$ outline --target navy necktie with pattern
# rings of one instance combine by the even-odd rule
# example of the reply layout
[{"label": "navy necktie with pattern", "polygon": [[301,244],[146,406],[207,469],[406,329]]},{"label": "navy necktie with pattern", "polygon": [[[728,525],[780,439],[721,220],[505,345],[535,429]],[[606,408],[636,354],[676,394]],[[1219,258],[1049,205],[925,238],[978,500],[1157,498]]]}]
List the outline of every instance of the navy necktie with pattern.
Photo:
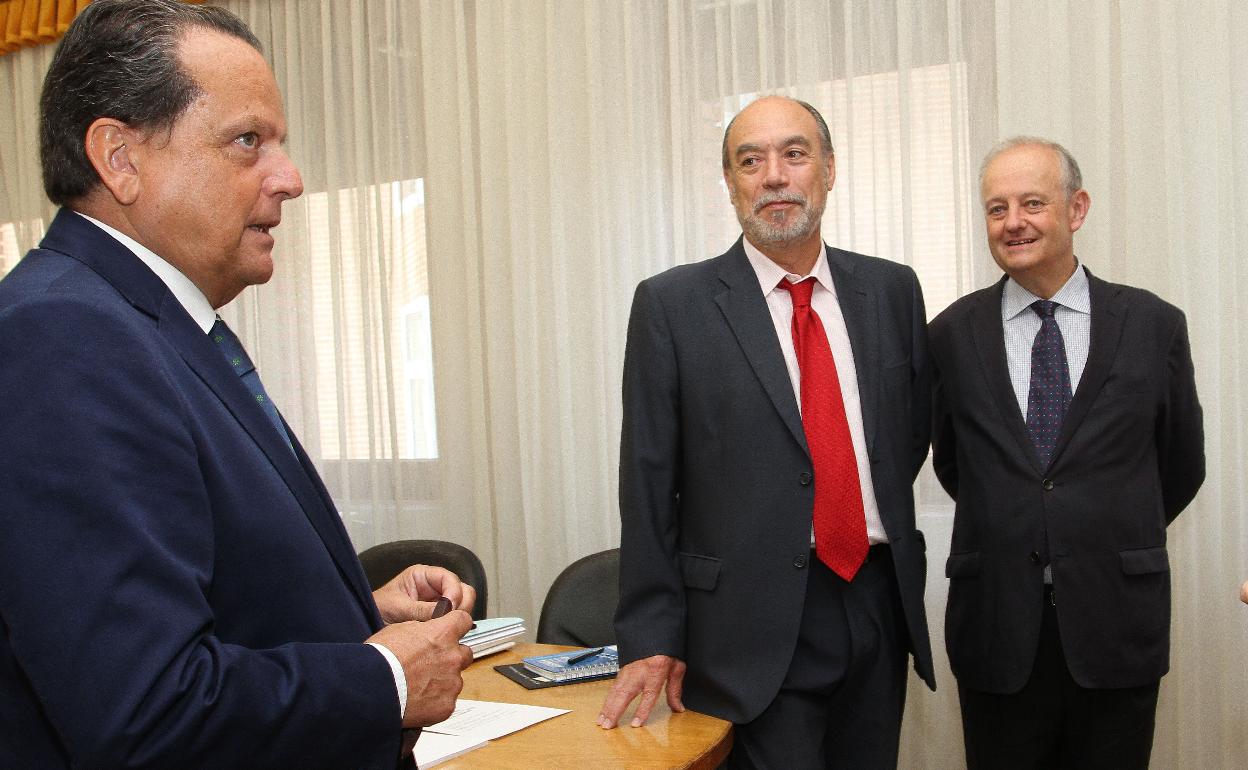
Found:
[{"label": "navy necktie with pattern", "polygon": [[1031,376],[1028,396],[1026,420],[1029,435],[1044,467],[1051,462],[1063,421],[1072,397],[1071,382],[1063,339],[1054,314],[1058,303],[1048,300],[1039,300],[1031,304],[1031,309],[1041,318],[1042,324],[1033,342],[1031,364]]},{"label": "navy necktie with pattern", "polygon": [[209,333],[210,337],[231,365],[275,427],[285,443],[290,446],[290,439],[276,409],[264,388],[255,367],[237,337],[223,320],[218,316]]}]

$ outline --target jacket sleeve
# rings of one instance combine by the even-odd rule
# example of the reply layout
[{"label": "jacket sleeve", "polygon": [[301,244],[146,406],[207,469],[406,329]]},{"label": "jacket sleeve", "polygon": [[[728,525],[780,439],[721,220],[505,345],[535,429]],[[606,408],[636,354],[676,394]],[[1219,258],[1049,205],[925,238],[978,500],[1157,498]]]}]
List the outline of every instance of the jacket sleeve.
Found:
[{"label": "jacket sleeve", "polygon": [[928,455],[932,433],[932,405],[931,392],[933,368],[930,354],[924,301],[920,284],[913,271],[909,271],[911,283],[911,344],[912,379],[911,398],[912,446],[911,481],[916,478]]},{"label": "jacket sleeve", "polygon": [[932,456],[933,470],[943,489],[956,501],[958,490],[957,446],[950,405],[952,396],[948,391],[949,384],[946,376],[942,375],[941,367],[942,335],[949,320],[939,316],[929,327],[929,336],[931,344],[931,374]]},{"label": "jacket sleeve", "polygon": [[683,658],[685,639],[685,597],[676,554],[679,519],[680,458],[681,451],[679,374],[674,344],[663,304],[649,281],[642,281],[635,294],[627,334],[623,380],[623,419],[620,458],[621,561],[619,601],[615,623],[622,664],[657,654]]},{"label": "jacket sleeve", "polygon": [[1166,361],[1167,393],[1156,427],[1158,461],[1166,519],[1168,523],[1174,520],[1194,498],[1205,477],[1203,414],[1197,395],[1192,357],[1185,318],[1180,311]]}]

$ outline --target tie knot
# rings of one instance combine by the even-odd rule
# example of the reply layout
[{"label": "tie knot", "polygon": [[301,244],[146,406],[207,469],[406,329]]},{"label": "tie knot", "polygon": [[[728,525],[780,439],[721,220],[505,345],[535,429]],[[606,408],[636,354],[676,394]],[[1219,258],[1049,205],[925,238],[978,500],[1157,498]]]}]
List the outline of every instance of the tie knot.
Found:
[{"label": "tie knot", "polygon": [[815,278],[811,277],[795,283],[783,278],[776,287],[790,292],[794,307],[810,306],[811,299],[816,280]]},{"label": "tie knot", "polygon": [[1053,317],[1058,303],[1051,300],[1038,300],[1030,305],[1036,314],[1042,318]]}]

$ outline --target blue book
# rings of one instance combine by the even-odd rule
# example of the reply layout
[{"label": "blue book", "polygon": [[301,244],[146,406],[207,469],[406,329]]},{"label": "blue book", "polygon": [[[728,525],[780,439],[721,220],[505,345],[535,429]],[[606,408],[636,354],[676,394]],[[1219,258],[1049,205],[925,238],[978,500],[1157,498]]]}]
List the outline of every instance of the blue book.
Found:
[{"label": "blue book", "polygon": [[589,678],[599,678],[617,673],[619,669],[617,646],[612,645],[591,650],[573,650],[538,656],[524,658],[523,663],[526,669],[539,676],[557,682],[566,682]]}]

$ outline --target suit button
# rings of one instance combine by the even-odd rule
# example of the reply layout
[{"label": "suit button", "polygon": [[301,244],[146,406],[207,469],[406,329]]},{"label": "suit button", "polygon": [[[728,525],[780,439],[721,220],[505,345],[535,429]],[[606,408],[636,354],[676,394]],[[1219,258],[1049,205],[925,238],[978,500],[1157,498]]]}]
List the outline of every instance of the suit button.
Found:
[{"label": "suit button", "polygon": [[807,563],[807,555],[799,555],[794,558],[792,563],[795,568],[804,568]]},{"label": "suit button", "polygon": [[1042,483],[1043,489],[1046,491],[1050,491],[1054,489],[1055,483],[1050,479],[1045,478]]},{"label": "suit button", "polygon": [[1038,551],[1032,551],[1028,557],[1032,563],[1039,564],[1041,560],[1041,556]]},{"label": "suit button", "polygon": [[813,475],[809,472],[802,472],[799,477],[800,484],[804,486],[808,486],[812,483],[813,479]]}]

